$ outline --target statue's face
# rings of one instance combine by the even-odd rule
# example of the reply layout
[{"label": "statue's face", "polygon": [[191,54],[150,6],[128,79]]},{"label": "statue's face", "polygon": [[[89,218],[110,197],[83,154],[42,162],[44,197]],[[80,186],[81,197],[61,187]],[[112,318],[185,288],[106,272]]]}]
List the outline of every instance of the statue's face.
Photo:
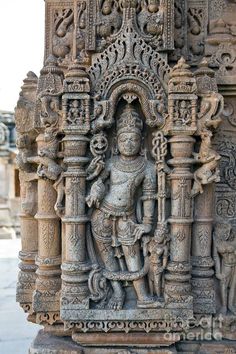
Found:
[{"label": "statue's face", "polygon": [[141,143],[141,139],[140,135],[134,132],[129,132],[125,133],[121,133],[118,137],[118,148],[122,156],[134,156],[138,154],[140,149]]},{"label": "statue's face", "polygon": [[112,10],[112,6],[111,1],[105,1],[102,8],[102,12],[104,15],[108,15],[110,14]]},{"label": "statue's face", "polygon": [[158,4],[157,0],[149,0],[148,3],[148,10],[153,13],[158,11]]}]

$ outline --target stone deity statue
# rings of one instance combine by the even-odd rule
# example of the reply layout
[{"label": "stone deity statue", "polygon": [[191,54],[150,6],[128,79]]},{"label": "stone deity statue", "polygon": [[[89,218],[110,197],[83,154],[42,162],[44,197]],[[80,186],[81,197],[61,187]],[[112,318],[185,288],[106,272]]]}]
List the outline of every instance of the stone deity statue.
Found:
[{"label": "stone deity statue", "polygon": [[235,239],[232,239],[231,234],[232,234],[230,225],[222,223],[215,226],[214,239],[214,258],[215,262],[216,278],[220,280],[221,300],[222,304],[221,313],[225,316],[228,310],[233,314],[236,315],[235,293],[236,289],[236,246]]},{"label": "stone deity statue", "polygon": [[[149,270],[144,268],[147,259],[141,250],[143,245],[142,238],[146,238],[152,229],[156,195],[156,174],[154,165],[144,157],[140,155],[143,123],[138,114],[131,105],[127,105],[117,122],[117,143],[119,152],[118,156],[113,156],[106,164],[104,170],[97,181],[92,186],[90,194],[87,198],[87,202],[90,207],[95,206],[91,220],[93,236],[98,249],[105,269],[110,275],[111,285],[114,293],[110,299],[108,304],[108,308],[117,310],[122,308],[125,300],[125,293],[122,285],[122,281],[132,280],[133,286],[137,296],[137,307],[152,307],[154,300],[150,295],[145,276]],[[137,205],[141,206],[137,201],[137,190],[141,188],[142,194],[141,200],[143,212],[137,213]],[[110,183],[107,189],[106,181]]]},{"label": "stone deity statue", "polygon": [[154,236],[148,244],[149,257],[150,263],[150,269],[148,278],[149,282],[149,287],[152,294],[157,294],[158,297],[161,298],[163,291],[164,279],[163,275],[168,263],[169,248],[169,244],[170,238],[168,234],[168,228],[166,224],[163,224],[156,228]]}]

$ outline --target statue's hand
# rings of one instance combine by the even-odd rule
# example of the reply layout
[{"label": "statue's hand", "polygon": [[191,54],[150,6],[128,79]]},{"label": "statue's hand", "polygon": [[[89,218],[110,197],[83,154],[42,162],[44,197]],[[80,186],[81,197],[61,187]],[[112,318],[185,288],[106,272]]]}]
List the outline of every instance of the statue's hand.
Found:
[{"label": "statue's hand", "polygon": [[136,224],[134,230],[134,243],[138,241],[142,236],[144,234],[146,234],[150,232],[152,228],[152,226],[148,224]]},{"label": "statue's hand", "polygon": [[145,258],[148,254],[148,250],[151,238],[150,236],[146,235],[147,236],[143,236],[142,239],[143,257],[144,256]]},{"label": "statue's hand", "polygon": [[216,274],[216,278],[219,280],[224,280],[225,279],[225,275],[217,272]]},{"label": "statue's hand", "polygon": [[100,202],[97,196],[93,195],[90,194],[86,199],[87,204],[90,209],[92,206],[96,206],[94,207],[99,208],[100,204]]},{"label": "statue's hand", "polygon": [[93,172],[96,168],[98,163],[101,164],[105,165],[106,164],[102,161],[102,157],[100,156],[98,156],[94,158],[91,162],[86,170],[87,173],[89,173]]},{"label": "statue's hand", "polygon": [[100,202],[104,196],[105,192],[105,186],[102,181],[101,179],[98,179],[92,186],[89,196],[86,199],[86,201],[89,207],[92,207],[93,205],[97,208],[99,208],[100,204]]}]

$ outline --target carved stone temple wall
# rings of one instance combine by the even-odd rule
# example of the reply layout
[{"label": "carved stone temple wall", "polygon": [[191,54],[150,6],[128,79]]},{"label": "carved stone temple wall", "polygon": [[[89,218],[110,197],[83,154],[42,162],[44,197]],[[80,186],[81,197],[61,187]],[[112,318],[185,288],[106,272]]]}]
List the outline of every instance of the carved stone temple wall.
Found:
[{"label": "carved stone temple wall", "polygon": [[76,354],[235,353],[236,346],[236,96],[236,0],[45,0],[46,13],[45,30],[45,58],[39,78],[30,71],[24,81],[15,113],[16,119],[19,175],[21,186],[21,232],[22,242],[17,289],[17,300],[28,316],[28,320],[43,326],[28,352],[32,354]]}]

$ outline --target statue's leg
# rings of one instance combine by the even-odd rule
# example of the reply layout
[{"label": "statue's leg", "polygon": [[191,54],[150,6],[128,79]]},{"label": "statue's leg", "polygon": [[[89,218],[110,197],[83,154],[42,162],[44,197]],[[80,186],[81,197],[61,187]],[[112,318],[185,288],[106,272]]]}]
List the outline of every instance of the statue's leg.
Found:
[{"label": "statue's leg", "polygon": [[231,312],[235,315],[236,315],[235,297],[236,285],[236,268],[234,265],[231,270],[230,282],[230,286],[228,298],[228,307]]},{"label": "statue's leg", "polygon": [[[99,251],[99,254],[106,269],[110,271],[116,272],[120,270],[118,261],[115,256],[114,249],[111,245],[112,241],[111,237],[113,229],[111,228],[113,227],[112,220],[106,216],[104,212],[98,209],[94,211],[91,220],[92,228],[92,232],[96,242],[97,247]],[[120,309],[123,307],[124,299],[124,293],[121,281],[111,281],[111,285],[113,289],[114,293],[112,297],[109,301],[108,307],[112,309]]]},{"label": "statue's leg", "polygon": [[222,269],[222,274],[226,277],[220,281],[220,285],[221,295],[222,305],[221,310],[220,312],[224,315],[226,315],[227,311],[228,303],[228,296],[227,292],[229,284],[229,280],[228,267],[225,267],[223,264]]},{"label": "statue's leg", "polygon": [[161,290],[162,284],[162,273],[157,273],[159,274],[155,274],[154,277],[154,286],[156,294],[159,297],[161,297],[162,288]]},{"label": "statue's leg", "polygon": [[[131,272],[136,272],[142,269],[143,266],[142,263],[140,255],[140,248],[138,242],[134,245],[130,246],[122,245],[123,251],[125,258],[128,270]],[[147,285],[144,278],[141,278],[141,279],[133,281],[133,285],[135,289],[137,296],[138,300],[141,302],[150,301],[151,297],[148,292]]]},{"label": "statue's leg", "polygon": [[226,280],[221,280],[220,283],[221,296],[222,306],[220,311],[224,316],[227,312],[227,289]]},{"label": "statue's leg", "polygon": [[[115,257],[114,250],[111,245],[111,243],[104,243],[97,240],[96,239],[96,243],[99,250],[99,253],[106,269],[113,272],[116,272],[120,270],[117,258]],[[114,293],[109,301],[108,306],[111,309],[117,310],[122,309],[124,301],[124,292],[121,281],[111,281],[111,285]]]},{"label": "statue's leg", "polygon": [[151,294],[153,297],[154,293],[154,279],[152,266],[150,266],[148,278],[148,283],[150,292],[150,296]]}]

